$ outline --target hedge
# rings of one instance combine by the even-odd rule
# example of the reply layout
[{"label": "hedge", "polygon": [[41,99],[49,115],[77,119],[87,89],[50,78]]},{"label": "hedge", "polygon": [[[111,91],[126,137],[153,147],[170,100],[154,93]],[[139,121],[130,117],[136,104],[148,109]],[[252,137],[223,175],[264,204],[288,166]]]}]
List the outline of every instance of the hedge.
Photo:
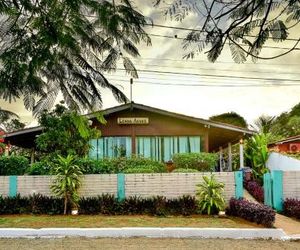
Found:
[{"label": "hedge", "polygon": [[300,219],[300,200],[296,199],[289,198],[285,200],[284,199],[283,208],[283,214],[287,216],[294,217],[298,219]]},{"label": "hedge", "polygon": [[173,160],[175,168],[176,169],[180,168],[184,168],[195,169],[202,172],[210,171],[214,171],[216,166],[218,157],[216,154],[212,153],[206,153],[202,152],[204,153],[182,153],[174,154],[173,156]]},{"label": "hedge", "polygon": [[177,168],[179,169],[175,169],[171,172],[174,173],[199,173],[199,171],[195,169],[185,168]]},{"label": "hedge", "polygon": [[273,225],[275,221],[275,211],[271,208],[265,205],[257,203],[255,203],[242,199],[231,198],[230,203],[229,201],[229,206],[226,210],[226,214],[233,216],[241,217],[242,218],[252,222],[256,222],[257,224],[261,224],[267,227],[273,227]]},{"label": "hedge", "polygon": [[22,175],[26,173],[26,171],[29,167],[29,161],[26,157],[20,156],[1,156],[0,159],[0,175]]},{"label": "hedge", "polygon": [[[79,158],[77,161],[77,165],[81,166],[84,174],[104,174],[127,173],[159,173],[166,172],[165,164],[147,158],[134,156],[130,158],[123,157],[111,159],[107,158],[99,160],[96,160],[88,158]],[[34,175],[47,175],[51,174],[51,169],[50,165],[53,164],[46,161],[34,163],[27,171],[27,174]]]},{"label": "hedge", "polygon": [[244,182],[244,186],[249,193],[259,202],[263,203],[264,201],[264,191],[263,187],[256,181],[252,180],[250,181],[246,181]]},{"label": "hedge", "polygon": [[[79,203],[79,213],[89,215],[103,214],[104,215],[130,215],[141,214],[165,216],[166,215],[190,215],[198,213],[197,203],[195,198],[191,196],[184,196],[177,198],[169,199],[159,196],[147,198],[135,197],[131,197],[127,198],[123,201],[119,202],[115,196],[106,194],[101,196],[93,197],[80,198]],[[27,197],[21,197],[18,195],[15,197],[0,197],[0,214],[48,214],[50,215],[63,214],[63,199],[38,195],[40,194]]]}]

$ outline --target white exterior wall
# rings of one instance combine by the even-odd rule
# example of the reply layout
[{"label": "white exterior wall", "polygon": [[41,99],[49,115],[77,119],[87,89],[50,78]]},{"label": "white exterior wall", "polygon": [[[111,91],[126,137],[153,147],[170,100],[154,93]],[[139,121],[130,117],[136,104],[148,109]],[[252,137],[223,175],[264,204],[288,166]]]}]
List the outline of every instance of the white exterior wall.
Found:
[{"label": "white exterior wall", "polygon": [[267,167],[271,170],[294,171],[300,171],[300,160],[295,159],[281,154],[280,153],[272,152],[269,157],[268,161],[267,162]]}]

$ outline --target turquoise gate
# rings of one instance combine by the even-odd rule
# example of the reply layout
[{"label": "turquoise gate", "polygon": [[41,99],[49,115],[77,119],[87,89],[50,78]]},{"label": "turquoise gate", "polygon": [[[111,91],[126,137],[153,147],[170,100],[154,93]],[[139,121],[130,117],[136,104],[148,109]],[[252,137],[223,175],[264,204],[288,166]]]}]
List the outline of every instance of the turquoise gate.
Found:
[{"label": "turquoise gate", "polygon": [[282,211],[283,207],[283,181],[282,183],[283,177],[283,172],[280,170],[274,170],[269,173],[264,174],[263,180],[264,184],[264,204],[269,206],[273,208],[277,211]]}]

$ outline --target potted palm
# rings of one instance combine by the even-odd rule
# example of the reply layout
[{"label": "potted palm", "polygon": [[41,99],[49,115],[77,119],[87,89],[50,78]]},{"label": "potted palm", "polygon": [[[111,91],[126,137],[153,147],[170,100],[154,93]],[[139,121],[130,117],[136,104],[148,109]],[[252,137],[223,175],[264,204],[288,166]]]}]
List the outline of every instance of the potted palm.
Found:
[{"label": "potted palm", "polygon": [[76,163],[76,158],[71,155],[64,157],[59,155],[53,169],[53,173],[56,177],[51,187],[51,190],[55,195],[64,199],[64,214],[67,214],[67,210],[68,206],[71,207],[71,214],[75,215],[78,214],[78,203],[79,199],[78,190],[82,183],[81,179],[83,174],[81,169]]}]

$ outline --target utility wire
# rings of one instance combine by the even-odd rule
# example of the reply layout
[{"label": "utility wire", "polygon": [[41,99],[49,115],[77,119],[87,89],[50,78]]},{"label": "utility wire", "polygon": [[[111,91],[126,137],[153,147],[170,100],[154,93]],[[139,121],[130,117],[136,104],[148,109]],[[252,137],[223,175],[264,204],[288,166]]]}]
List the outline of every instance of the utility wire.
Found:
[{"label": "utility wire", "polygon": [[[154,85],[162,86],[183,87],[208,87],[229,88],[251,88],[272,87],[300,87],[300,84],[285,84],[281,83],[275,84],[220,84],[210,83],[212,84],[204,83],[179,83],[159,82],[148,81],[142,80],[137,80],[136,78],[135,82],[139,85],[139,84]],[[124,82],[122,83],[128,84],[128,81],[119,79],[110,78],[109,77],[110,81]]]},{"label": "utility wire", "polygon": [[[202,29],[194,29],[183,27],[170,26],[166,25],[156,24],[152,23],[154,24],[147,24],[149,23],[145,24],[145,25],[150,26],[163,28],[179,30],[187,31],[191,31],[203,33],[208,33],[205,31],[200,30]],[[297,41],[300,39],[294,38],[287,38],[284,40],[293,41]],[[254,38],[258,36],[250,35],[243,35],[246,37],[254,37]]]},{"label": "utility wire", "polygon": [[[162,38],[165,38],[179,40],[186,40],[185,38],[179,37],[176,35],[172,36],[168,35],[162,35],[150,33],[146,33],[150,36]],[[262,48],[273,49],[277,49],[290,50],[291,48],[286,47],[270,46],[265,45],[261,47],[264,47]],[[239,45],[244,47],[248,47],[247,45],[243,44],[239,44]],[[300,48],[296,48],[298,47],[294,48],[295,51],[300,51]],[[198,40],[194,42],[204,41],[205,40]],[[229,44],[228,42],[225,44]]]},{"label": "utility wire", "polygon": [[[172,69],[176,69],[193,70],[197,70],[216,71],[232,72],[239,73],[252,73],[269,74],[273,74],[292,75],[300,75],[300,73],[296,73],[292,72],[291,73],[287,72],[281,72],[267,71],[249,70],[245,71],[241,70],[228,69],[212,68],[194,67],[186,66],[188,67],[176,66],[171,66],[156,64],[148,64],[138,63],[138,66],[149,67],[154,67]],[[139,69],[136,70],[139,71]],[[187,73],[189,73],[188,71]]]},{"label": "utility wire", "polygon": [[[207,77],[220,78],[240,79],[244,79],[249,80],[249,79],[253,80],[272,81],[280,81],[295,82],[299,82],[300,84],[300,79],[296,79],[278,78],[273,78],[253,77],[240,76],[224,75],[218,75],[210,74],[190,73],[184,73],[168,71],[152,70],[140,69],[139,72],[143,72],[159,74],[169,74],[174,75],[193,76]],[[126,71],[126,69],[117,69],[120,70]]]},{"label": "utility wire", "polygon": [[[170,58],[160,58],[143,57],[139,58],[132,58],[135,60],[145,60],[168,61],[184,63],[189,63],[187,64],[194,63],[203,62],[208,63],[208,61],[206,60],[186,60]],[[274,66],[278,65],[282,66],[283,64],[283,63],[262,63],[258,62],[254,63],[248,63],[246,62],[241,65],[262,65],[264,66],[269,65]],[[231,64],[236,65],[238,64],[232,61],[217,61],[209,64]],[[284,62],[284,66],[285,65],[289,65],[298,66],[300,65],[300,63],[288,63]]]}]

